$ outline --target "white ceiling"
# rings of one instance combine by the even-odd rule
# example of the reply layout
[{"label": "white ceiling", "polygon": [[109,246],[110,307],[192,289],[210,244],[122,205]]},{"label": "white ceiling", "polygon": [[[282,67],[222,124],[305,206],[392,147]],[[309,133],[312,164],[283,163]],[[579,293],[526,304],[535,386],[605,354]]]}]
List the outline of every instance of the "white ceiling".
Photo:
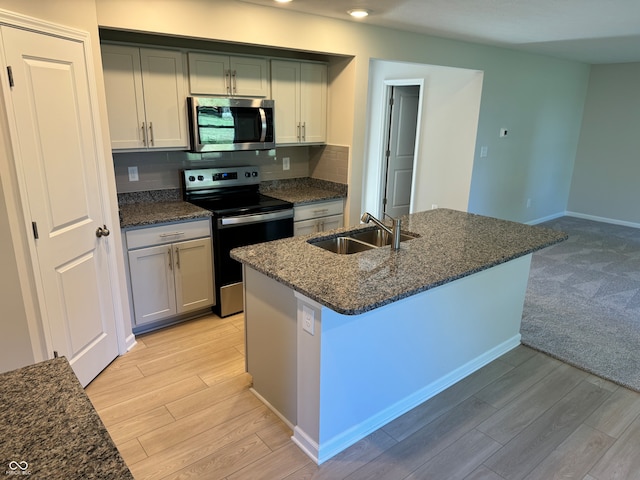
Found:
[{"label": "white ceiling", "polygon": [[368,8],[372,13],[365,20],[351,20],[376,25],[444,37],[511,48],[589,63],[620,63],[640,61],[640,0],[295,0],[287,4],[278,4],[273,0],[242,0],[250,3],[294,10],[330,17],[350,20],[345,11],[355,7]]}]

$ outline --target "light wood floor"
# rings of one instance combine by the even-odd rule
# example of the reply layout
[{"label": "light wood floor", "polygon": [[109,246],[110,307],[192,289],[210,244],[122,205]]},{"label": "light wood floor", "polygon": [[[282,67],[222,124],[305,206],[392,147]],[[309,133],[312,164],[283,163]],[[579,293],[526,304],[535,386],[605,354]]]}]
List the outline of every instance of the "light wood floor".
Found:
[{"label": "light wood floor", "polygon": [[238,315],[224,319],[210,316],[139,337],[136,348],[116,360],[85,389],[136,479],[245,479],[249,480],[310,479],[438,479],[496,480],[505,479],[547,480],[556,479],[599,480],[612,479],[640,479],[640,394],[612,384],[525,347],[517,348],[376,432],[318,468],[290,440],[291,431],[248,391],[251,379],[244,371],[243,316]]}]

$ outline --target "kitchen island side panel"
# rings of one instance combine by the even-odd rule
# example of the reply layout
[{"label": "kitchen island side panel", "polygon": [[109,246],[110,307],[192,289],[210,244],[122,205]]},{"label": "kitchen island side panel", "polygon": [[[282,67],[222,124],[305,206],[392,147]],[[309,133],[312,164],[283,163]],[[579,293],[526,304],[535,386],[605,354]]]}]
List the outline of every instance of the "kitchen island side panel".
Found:
[{"label": "kitchen island side panel", "polygon": [[[298,390],[298,423],[294,432],[294,440],[320,464],[349,446],[520,344],[520,324],[530,265],[531,255],[522,257],[360,315],[351,316],[339,314],[325,307],[321,308],[319,328],[313,338],[320,350],[319,357],[304,359],[307,366],[315,363],[320,376],[317,389]],[[305,406],[317,405],[318,400],[304,397],[319,394],[319,407],[315,412],[305,411]],[[312,349],[302,351],[299,345],[298,362],[308,354]],[[307,419],[315,420],[305,426]]]},{"label": "kitchen island side panel", "polygon": [[297,422],[297,361],[296,316],[297,302],[293,290],[246,266],[244,272],[246,348],[247,371],[253,377],[253,392],[266,403],[292,428]]}]

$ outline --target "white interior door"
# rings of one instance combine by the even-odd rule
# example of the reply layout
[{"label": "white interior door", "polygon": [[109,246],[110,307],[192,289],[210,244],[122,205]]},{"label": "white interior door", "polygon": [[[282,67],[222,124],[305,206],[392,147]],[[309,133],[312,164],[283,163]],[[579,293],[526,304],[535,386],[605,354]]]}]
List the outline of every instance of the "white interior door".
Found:
[{"label": "white interior door", "polygon": [[385,192],[383,202],[383,212],[395,218],[410,212],[411,192],[414,159],[420,88],[419,86],[393,86],[392,91],[392,101],[390,109],[390,115],[386,170]]},{"label": "white interior door", "polygon": [[5,59],[13,74],[13,85],[10,89],[7,109],[15,126],[12,132],[12,141],[26,220],[36,223],[38,236],[31,249],[42,319],[52,356],[54,350],[67,357],[80,381],[84,386],[118,355],[114,310],[108,266],[108,238],[96,236],[97,229],[103,226],[103,211],[96,134],[85,54],[86,43],[4,26],[0,28]]}]

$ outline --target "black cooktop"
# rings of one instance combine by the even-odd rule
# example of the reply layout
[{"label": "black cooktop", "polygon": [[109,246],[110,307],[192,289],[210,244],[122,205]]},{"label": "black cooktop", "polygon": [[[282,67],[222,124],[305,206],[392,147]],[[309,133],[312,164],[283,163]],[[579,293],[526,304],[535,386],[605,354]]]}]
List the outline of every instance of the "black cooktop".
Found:
[{"label": "black cooktop", "polygon": [[244,193],[231,193],[215,194],[202,198],[190,198],[186,200],[195,205],[213,212],[216,217],[235,215],[262,213],[293,208],[292,203],[281,200],[258,193]]},{"label": "black cooktop", "polygon": [[259,193],[260,177],[260,168],[253,166],[231,166],[183,170],[182,175],[182,183],[184,191],[184,200],[213,212],[215,217],[263,213],[294,208],[292,203],[264,195]]}]

